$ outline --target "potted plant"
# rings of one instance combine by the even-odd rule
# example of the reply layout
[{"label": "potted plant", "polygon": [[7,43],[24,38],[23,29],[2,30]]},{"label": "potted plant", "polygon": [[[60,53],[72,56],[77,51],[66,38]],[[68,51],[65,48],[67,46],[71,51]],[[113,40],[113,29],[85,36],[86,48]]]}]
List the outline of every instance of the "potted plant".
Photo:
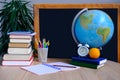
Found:
[{"label": "potted plant", "polygon": [[33,16],[32,12],[34,11],[31,10],[31,6],[28,1],[24,0],[12,0],[8,2],[6,0],[3,2],[0,1],[1,5],[2,3],[3,5],[2,9],[0,9],[0,28],[1,32],[0,43],[0,55],[5,55],[3,54],[7,53],[8,44],[9,40],[9,36],[7,34],[8,32],[13,31],[32,31],[32,32],[34,31],[33,24]]}]

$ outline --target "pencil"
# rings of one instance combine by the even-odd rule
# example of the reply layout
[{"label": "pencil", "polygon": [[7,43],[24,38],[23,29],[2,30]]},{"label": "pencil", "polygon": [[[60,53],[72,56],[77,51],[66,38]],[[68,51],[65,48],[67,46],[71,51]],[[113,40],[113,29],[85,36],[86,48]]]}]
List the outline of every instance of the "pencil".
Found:
[{"label": "pencil", "polygon": [[77,68],[75,66],[71,66],[61,65],[52,65],[58,67],[62,67],[73,68]]},{"label": "pencil", "polygon": [[46,44],[49,46],[50,44],[49,39]]},{"label": "pencil", "polygon": [[39,45],[43,45],[42,44],[40,40],[39,38]]}]

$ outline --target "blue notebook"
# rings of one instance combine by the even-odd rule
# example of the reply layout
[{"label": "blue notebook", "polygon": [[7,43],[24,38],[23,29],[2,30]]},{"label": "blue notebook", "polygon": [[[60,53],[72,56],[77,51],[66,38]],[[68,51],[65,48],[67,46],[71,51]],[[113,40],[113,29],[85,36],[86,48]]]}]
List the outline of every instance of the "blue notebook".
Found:
[{"label": "blue notebook", "polygon": [[9,32],[6,34],[11,35],[32,35],[32,36],[36,34],[35,32],[25,31],[12,31],[14,32]]},{"label": "blue notebook", "polygon": [[98,64],[99,65],[100,64],[104,64],[107,60],[108,59],[104,58],[101,57],[97,59],[92,59],[88,57],[82,57],[76,56],[78,57],[72,57],[73,62],[74,61],[85,62],[89,63]]}]

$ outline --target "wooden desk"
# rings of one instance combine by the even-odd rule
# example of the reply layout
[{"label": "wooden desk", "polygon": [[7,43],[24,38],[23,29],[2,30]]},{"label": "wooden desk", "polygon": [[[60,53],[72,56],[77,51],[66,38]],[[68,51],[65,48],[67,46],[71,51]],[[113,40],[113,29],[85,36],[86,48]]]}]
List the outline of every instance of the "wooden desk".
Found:
[{"label": "wooden desk", "polygon": [[[42,75],[39,76],[37,75],[24,70],[20,69],[20,67],[4,67],[0,66],[0,80],[120,80],[120,64],[115,62],[109,61],[107,61],[107,62],[104,67],[103,67],[99,69],[93,69],[82,67],[79,69],[74,70],[70,71],[59,72],[50,74]],[[67,59],[58,59],[54,58],[56,59],[48,59],[48,62],[55,62],[57,61],[68,62],[71,60]],[[40,62],[34,61],[33,65],[34,64],[38,64]]]}]

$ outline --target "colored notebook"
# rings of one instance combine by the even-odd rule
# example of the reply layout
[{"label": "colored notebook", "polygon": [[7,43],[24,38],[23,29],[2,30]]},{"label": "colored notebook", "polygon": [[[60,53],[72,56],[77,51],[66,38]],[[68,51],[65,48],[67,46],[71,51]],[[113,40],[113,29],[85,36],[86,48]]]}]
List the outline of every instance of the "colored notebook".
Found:
[{"label": "colored notebook", "polygon": [[81,57],[77,56],[79,57],[72,57],[72,60],[81,62],[85,62],[95,64],[102,64],[106,62],[107,60],[108,59],[104,58],[101,57],[97,59],[92,59],[88,57]]}]

